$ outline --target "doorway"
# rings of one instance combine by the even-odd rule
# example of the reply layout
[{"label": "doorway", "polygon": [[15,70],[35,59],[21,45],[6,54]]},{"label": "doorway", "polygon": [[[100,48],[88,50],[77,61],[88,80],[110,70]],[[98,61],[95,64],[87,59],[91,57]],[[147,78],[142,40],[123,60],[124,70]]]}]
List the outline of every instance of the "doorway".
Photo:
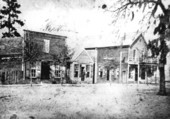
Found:
[{"label": "doorway", "polygon": [[126,83],[127,80],[126,71],[123,71],[122,74],[122,83]]},{"label": "doorway", "polygon": [[50,79],[50,63],[48,62],[42,62],[41,69],[41,78],[42,80],[49,79]]},{"label": "doorway", "polygon": [[81,81],[84,81],[85,79],[85,67],[81,65],[80,67],[81,71]]},{"label": "doorway", "polygon": [[138,80],[138,66],[136,65],[130,65],[130,77],[129,78],[133,81],[137,82]]},{"label": "doorway", "polygon": [[138,79],[138,69],[136,65],[135,70],[135,80],[137,83]]},{"label": "doorway", "polygon": [[110,77],[110,70],[107,70],[107,81],[109,81]]}]

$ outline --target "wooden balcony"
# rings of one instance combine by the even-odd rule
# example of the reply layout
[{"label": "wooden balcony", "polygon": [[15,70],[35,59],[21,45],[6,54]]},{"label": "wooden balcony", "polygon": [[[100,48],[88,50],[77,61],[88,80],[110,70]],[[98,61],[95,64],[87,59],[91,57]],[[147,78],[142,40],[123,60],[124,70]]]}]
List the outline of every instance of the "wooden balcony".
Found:
[{"label": "wooden balcony", "polygon": [[153,64],[157,64],[158,62],[157,58],[150,57],[146,57],[144,58],[140,58],[140,63],[144,63]]},{"label": "wooden balcony", "polygon": [[140,57],[142,58],[129,58],[128,62],[131,63],[144,63],[153,64],[157,64],[157,58],[147,57],[143,58],[145,57]]},{"label": "wooden balcony", "polygon": [[139,63],[139,58],[134,58],[130,57],[128,60],[129,63],[135,63],[133,64]]}]

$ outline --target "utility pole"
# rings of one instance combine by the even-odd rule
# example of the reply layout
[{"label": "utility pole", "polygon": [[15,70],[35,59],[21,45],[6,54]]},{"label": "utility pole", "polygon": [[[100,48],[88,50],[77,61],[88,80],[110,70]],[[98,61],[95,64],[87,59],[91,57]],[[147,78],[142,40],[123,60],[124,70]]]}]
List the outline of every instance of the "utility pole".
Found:
[{"label": "utility pole", "polygon": [[119,83],[122,83],[122,75],[121,77],[122,73],[121,74],[122,71],[121,67],[122,61],[122,50],[123,42],[126,38],[126,34],[124,32],[124,35],[122,39],[121,39],[120,52],[119,51],[120,57],[120,62],[119,75]]}]

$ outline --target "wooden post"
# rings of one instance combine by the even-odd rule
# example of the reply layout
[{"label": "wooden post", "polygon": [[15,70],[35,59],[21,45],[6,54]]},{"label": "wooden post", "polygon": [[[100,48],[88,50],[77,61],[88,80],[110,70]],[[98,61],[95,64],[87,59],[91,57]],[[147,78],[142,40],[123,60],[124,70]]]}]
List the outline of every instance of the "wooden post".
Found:
[{"label": "wooden post", "polygon": [[139,75],[140,71],[140,63],[138,61],[138,82],[137,82],[139,85],[139,79],[140,79]]},{"label": "wooden post", "polygon": [[95,49],[96,53],[95,64],[95,74],[94,83],[97,83],[98,73],[98,68],[97,64],[98,56],[97,48]]},{"label": "wooden post", "polygon": [[122,52],[120,50],[120,62],[119,75],[119,83],[122,83],[122,79],[121,74],[122,71],[121,66],[122,56]]},{"label": "wooden post", "polygon": [[128,83],[129,75],[129,67],[130,69],[129,64],[128,62],[128,69],[127,74],[126,83]]},{"label": "wooden post", "polygon": [[147,72],[145,72],[146,80],[147,85],[148,85],[148,81]]},{"label": "wooden post", "polygon": [[26,36],[26,32],[24,30],[24,37],[22,43],[22,48],[23,46],[22,53],[22,66],[23,76],[23,80],[25,80],[25,74],[26,70],[25,72],[26,68],[26,67],[24,59],[24,48]]}]

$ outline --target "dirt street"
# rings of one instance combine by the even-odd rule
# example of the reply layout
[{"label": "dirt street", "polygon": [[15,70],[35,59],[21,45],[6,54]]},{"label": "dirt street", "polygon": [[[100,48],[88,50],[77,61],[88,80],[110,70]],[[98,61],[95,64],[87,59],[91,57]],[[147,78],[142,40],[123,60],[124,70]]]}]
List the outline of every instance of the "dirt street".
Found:
[{"label": "dirt street", "polygon": [[[33,88],[29,85],[20,85],[4,86],[0,86],[0,119],[9,119],[13,116],[14,118],[21,119],[166,119],[170,118],[170,95],[166,96],[160,96],[156,95],[158,89],[158,85],[153,85],[139,84],[141,85],[133,84],[85,84],[69,85],[65,85],[61,86],[60,84],[56,85],[48,84],[44,84],[42,85],[33,85]],[[170,86],[167,86],[167,90],[170,94]]]}]

